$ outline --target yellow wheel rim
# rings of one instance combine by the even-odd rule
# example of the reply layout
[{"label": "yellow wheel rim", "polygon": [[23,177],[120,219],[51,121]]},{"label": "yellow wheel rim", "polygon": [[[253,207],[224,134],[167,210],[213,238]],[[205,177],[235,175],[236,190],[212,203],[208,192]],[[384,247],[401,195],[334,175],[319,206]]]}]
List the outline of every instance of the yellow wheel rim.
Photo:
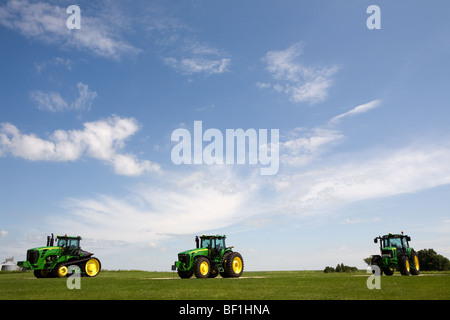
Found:
[{"label": "yellow wheel rim", "polygon": [[408,259],[406,262],[406,269],[409,273],[410,269],[410,265]]},{"label": "yellow wheel rim", "polygon": [[57,271],[57,275],[60,277],[65,277],[67,275],[68,269],[66,266],[62,266],[60,267],[59,267]]},{"label": "yellow wheel rim", "polygon": [[202,275],[206,275],[207,274],[209,270],[209,266],[207,262],[205,261],[203,261],[200,265],[200,272]]},{"label": "yellow wheel rim", "polygon": [[242,261],[239,257],[235,257],[233,260],[232,265],[233,271],[238,274],[239,273],[242,271]]},{"label": "yellow wheel rim", "polygon": [[94,276],[98,274],[100,270],[100,265],[98,260],[96,259],[91,259],[86,263],[85,270],[86,274],[89,276]]},{"label": "yellow wheel rim", "polygon": [[419,261],[417,256],[415,256],[414,259],[415,268],[418,272],[419,268]]}]

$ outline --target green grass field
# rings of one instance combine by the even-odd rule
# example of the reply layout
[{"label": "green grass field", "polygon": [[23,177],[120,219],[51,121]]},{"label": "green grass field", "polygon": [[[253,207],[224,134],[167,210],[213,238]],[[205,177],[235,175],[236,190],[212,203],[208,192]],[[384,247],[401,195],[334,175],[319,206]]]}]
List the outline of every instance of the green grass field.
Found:
[{"label": "green grass field", "polygon": [[212,279],[179,279],[176,273],[166,272],[122,271],[102,271],[96,278],[80,278],[80,289],[69,290],[67,284],[68,278],[60,278],[36,279],[31,272],[20,273],[10,273],[0,272],[0,300],[33,300],[37,299],[64,300],[234,300],[388,300],[396,299],[450,300],[450,272],[423,273],[419,276],[381,276],[381,289],[367,289],[366,282],[369,275],[362,271],[354,273],[325,273],[318,271],[245,272],[241,278],[229,279],[218,278]]}]

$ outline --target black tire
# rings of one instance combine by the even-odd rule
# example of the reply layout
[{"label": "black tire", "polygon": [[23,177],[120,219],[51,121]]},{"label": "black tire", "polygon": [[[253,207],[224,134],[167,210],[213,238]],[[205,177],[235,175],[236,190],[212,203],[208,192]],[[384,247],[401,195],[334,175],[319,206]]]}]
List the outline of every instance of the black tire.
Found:
[{"label": "black tire", "polygon": [[43,270],[34,270],[33,273],[36,278],[43,278],[42,271]]},{"label": "black tire", "polygon": [[419,259],[417,253],[413,250],[411,250],[410,261],[410,267],[411,275],[419,275],[420,273],[420,268]]},{"label": "black tire", "polygon": [[242,256],[237,252],[231,252],[227,257],[227,259],[225,265],[225,270],[229,277],[239,277],[242,275],[244,268],[244,262]]},{"label": "black tire", "polygon": [[225,253],[222,258],[222,267],[224,271],[222,272],[220,272],[221,277],[226,278],[230,277],[229,276],[227,272],[226,271],[226,266],[227,258],[232,252],[229,251]]},{"label": "black tire", "polygon": [[216,278],[218,276],[219,272],[217,268],[211,268],[211,269],[210,273],[208,277],[211,278]]},{"label": "black tire", "polygon": [[387,276],[392,276],[394,273],[394,268],[385,268],[381,271]]},{"label": "black tire", "polygon": [[411,275],[410,270],[411,269],[410,266],[409,260],[407,256],[407,255],[401,255],[399,259],[399,269],[401,274],[407,276]]},{"label": "black tire", "polygon": [[[381,260],[381,256],[379,255],[373,255],[371,259],[371,266],[378,266],[376,267],[380,268],[380,272],[382,272],[381,269],[380,265]],[[372,270],[373,275],[375,272],[375,270]]]},{"label": "black tire", "polygon": [[184,279],[188,279],[191,278],[194,272],[192,268],[190,269],[185,271],[178,269],[178,271],[177,271],[180,278]]},{"label": "black tire", "polygon": [[209,260],[205,257],[198,257],[194,262],[194,273],[197,279],[198,278],[208,278],[211,271],[211,266]]}]

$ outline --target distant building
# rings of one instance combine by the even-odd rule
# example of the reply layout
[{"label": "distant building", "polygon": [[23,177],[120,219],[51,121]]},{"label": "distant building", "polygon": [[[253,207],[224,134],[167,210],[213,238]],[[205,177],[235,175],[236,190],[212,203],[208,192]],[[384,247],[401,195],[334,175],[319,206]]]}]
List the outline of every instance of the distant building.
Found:
[{"label": "distant building", "polygon": [[14,259],[14,257],[10,257],[12,258],[7,258],[4,262],[0,264],[1,268],[0,269],[2,271],[17,271],[21,270],[21,268],[17,266],[17,264]]}]

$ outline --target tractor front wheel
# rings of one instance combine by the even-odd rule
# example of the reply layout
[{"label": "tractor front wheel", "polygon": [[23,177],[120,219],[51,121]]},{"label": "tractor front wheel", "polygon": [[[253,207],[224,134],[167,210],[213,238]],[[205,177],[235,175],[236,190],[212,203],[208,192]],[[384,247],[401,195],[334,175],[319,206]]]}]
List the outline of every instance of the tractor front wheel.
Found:
[{"label": "tractor front wheel", "polygon": [[394,273],[394,268],[390,267],[392,268],[385,268],[383,269],[383,273],[387,276],[392,276]]},{"label": "tractor front wheel", "polygon": [[55,277],[57,277],[61,278],[66,276],[68,272],[68,270],[67,266],[63,265],[59,265],[52,272]]},{"label": "tractor front wheel", "polygon": [[188,279],[192,277],[193,273],[194,273],[192,268],[190,269],[185,271],[178,269],[178,274],[181,279]]},{"label": "tractor front wheel", "polygon": [[209,260],[205,257],[198,257],[194,262],[194,273],[197,278],[208,278],[209,275],[211,271]]},{"label": "tractor front wheel", "polygon": [[411,274],[414,275],[419,275],[420,272],[420,268],[419,261],[417,253],[413,250],[412,250],[410,259],[411,263]]}]

